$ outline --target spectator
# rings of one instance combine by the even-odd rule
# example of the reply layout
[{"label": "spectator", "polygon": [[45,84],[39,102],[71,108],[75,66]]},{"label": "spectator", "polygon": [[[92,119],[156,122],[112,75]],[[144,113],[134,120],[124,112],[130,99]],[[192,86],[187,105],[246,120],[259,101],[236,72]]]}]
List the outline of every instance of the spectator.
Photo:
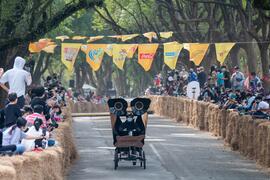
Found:
[{"label": "spectator", "polygon": [[217,78],[217,74],[216,67],[214,66],[212,66],[211,69],[209,76],[209,80],[208,78],[209,83],[208,83],[211,88],[215,87],[216,86]]},{"label": "spectator", "polygon": [[255,103],[254,101],[253,106],[251,114],[260,118],[262,118],[266,116],[268,115],[266,114],[269,110],[269,104],[265,101],[264,101],[262,96],[260,95],[258,95],[255,99]]},{"label": "spectator", "polygon": [[[4,90],[10,94],[11,93],[16,93],[18,97],[18,101],[17,103],[19,107],[19,108],[23,108],[24,104],[25,104],[25,100],[24,96],[26,91],[26,85],[30,85],[32,81],[31,74],[23,69],[25,64],[25,60],[24,59],[20,57],[16,57],[15,60],[13,69],[11,69],[4,73],[0,80],[0,85]],[[5,83],[8,83],[9,87],[8,89]]]},{"label": "spectator", "polygon": [[61,122],[63,118],[61,114],[62,113],[61,108],[60,106],[56,105],[55,104],[51,110],[50,115],[51,113],[51,119],[57,121],[57,122]]},{"label": "spectator", "polygon": [[22,117],[25,118],[29,115],[33,114],[33,108],[32,110],[31,106],[24,106],[24,108],[22,110]]},{"label": "spectator", "polygon": [[224,87],[226,88],[224,89],[231,88],[231,84],[230,79],[231,81],[230,73],[227,69],[227,67],[226,66],[222,66],[221,69],[223,73]]},{"label": "spectator", "polygon": [[203,88],[205,83],[206,83],[207,79],[207,75],[204,71],[204,68],[203,67],[199,67],[198,70],[199,70],[198,73],[198,80],[200,84],[200,87]]},{"label": "spectator", "polygon": [[47,122],[45,117],[44,114],[43,106],[41,105],[35,105],[34,108],[34,113],[27,116],[26,118],[28,126],[30,126],[34,125],[34,122],[36,118],[38,118],[42,120],[43,122],[42,127],[45,127],[43,128],[47,127]]},{"label": "spectator", "polygon": [[189,79],[188,78],[189,73],[186,71],[184,67],[183,66],[179,74],[180,78],[181,78],[185,80]]},{"label": "spectator", "polygon": [[219,89],[224,87],[224,83],[225,85],[224,80],[224,75],[222,71],[220,70],[218,70],[217,73],[216,77],[217,75],[217,86]]},{"label": "spectator", "polygon": [[197,81],[198,81],[197,75],[192,68],[191,68],[189,72],[188,78],[188,82]]},{"label": "spectator", "polygon": [[249,81],[249,86],[251,91],[254,92],[255,92],[261,83],[261,81],[259,77],[257,76],[255,72],[251,72],[251,75]]},{"label": "spectator", "polygon": [[49,109],[46,103],[45,90],[46,89],[42,86],[38,86],[38,87],[32,89],[31,94],[32,92],[32,99],[30,103],[31,103],[32,110],[36,105],[41,105],[43,107],[43,111],[46,118],[47,114],[49,117]]},{"label": "spectator", "polygon": [[237,65],[234,69],[235,71],[232,75],[231,79],[232,83],[232,88],[234,89],[243,90],[244,82],[245,78],[243,73],[239,71],[239,67]]},{"label": "spectator", "polygon": [[16,93],[12,93],[8,95],[9,104],[6,106],[4,111],[5,115],[5,123],[4,127],[7,128],[8,128],[16,124],[16,120],[20,117],[22,116],[22,114],[17,104],[18,99]]},{"label": "spectator", "polygon": [[[49,138],[49,132],[44,132],[42,128],[41,127],[42,123],[43,123],[41,119],[37,118],[34,122],[34,126],[30,127],[28,131],[27,130],[26,135],[37,137],[42,137],[42,139],[34,140],[36,139],[23,139],[21,143],[25,147],[26,151],[30,151],[35,149],[37,147],[42,147],[42,142],[43,140],[46,141],[46,146],[47,144],[47,140],[45,140]],[[46,148],[46,147],[47,146],[43,147]]]},{"label": "spectator", "polygon": [[3,144],[4,146],[11,145],[16,145],[16,149],[15,153],[19,154],[23,154],[24,150],[25,152],[25,147],[21,144],[21,140],[24,139],[37,139],[44,138],[41,136],[30,136],[24,133],[25,129],[26,131],[27,125],[26,127],[27,122],[25,119],[20,117],[20,118],[17,119],[16,125],[14,125],[10,127],[3,132]]}]

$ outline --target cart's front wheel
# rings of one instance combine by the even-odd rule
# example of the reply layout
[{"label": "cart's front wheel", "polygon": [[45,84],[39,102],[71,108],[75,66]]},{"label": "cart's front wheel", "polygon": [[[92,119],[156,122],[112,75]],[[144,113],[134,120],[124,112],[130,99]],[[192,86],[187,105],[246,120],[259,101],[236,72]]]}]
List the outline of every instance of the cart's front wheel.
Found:
[{"label": "cart's front wheel", "polygon": [[118,151],[115,151],[114,162],[114,169],[116,170],[118,167],[119,158],[118,157]]},{"label": "cart's front wheel", "polygon": [[146,160],[145,153],[146,152],[142,151],[142,157],[143,161],[141,161],[141,168],[143,166],[144,169],[146,169]]}]

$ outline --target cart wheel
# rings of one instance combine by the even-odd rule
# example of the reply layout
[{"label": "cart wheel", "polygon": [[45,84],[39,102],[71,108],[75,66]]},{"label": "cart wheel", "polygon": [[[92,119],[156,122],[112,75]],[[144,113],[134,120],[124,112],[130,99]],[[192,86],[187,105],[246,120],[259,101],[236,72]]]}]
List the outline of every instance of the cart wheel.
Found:
[{"label": "cart wheel", "polygon": [[136,161],[131,162],[133,163],[133,166],[136,166]]},{"label": "cart wheel", "polygon": [[143,161],[140,162],[140,167],[144,166],[143,165]]},{"label": "cart wheel", "polygon": [[116,149],[114,157],[114,169],[116,170],[118,167],[118,163],[119,161],[118,156],[118,152]]},{"label": "cart wheel", "polygon": [[143,150],[142,154],[143,162],[141,162],[141,165],[143,163],[143,168],[146,169],[146,163],[145,152]]}]

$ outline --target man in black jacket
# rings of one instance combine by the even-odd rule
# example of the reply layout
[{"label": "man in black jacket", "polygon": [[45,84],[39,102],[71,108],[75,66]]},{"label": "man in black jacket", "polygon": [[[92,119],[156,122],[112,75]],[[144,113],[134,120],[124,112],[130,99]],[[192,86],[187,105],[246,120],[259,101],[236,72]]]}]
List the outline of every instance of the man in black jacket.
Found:
[{"label": "man in black jacket", "polygon": [[207,79],[207,74],[205,72],[203,67],[198,67],[198,72],[197,70],[198,75],[198,79],[200,86],[200,88],[203,88]]}]

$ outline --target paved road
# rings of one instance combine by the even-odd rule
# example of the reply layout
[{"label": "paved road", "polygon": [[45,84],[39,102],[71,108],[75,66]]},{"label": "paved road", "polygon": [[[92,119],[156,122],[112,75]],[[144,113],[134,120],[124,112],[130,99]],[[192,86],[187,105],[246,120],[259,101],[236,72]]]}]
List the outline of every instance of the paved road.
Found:
[{"label": "paved road", "polygon": [[223,147],[223,141],[216,138],[205,132],[198,131],[180,124],[175,123],[168,119],[155,116],[150,116],[146,143],[144,149],[146,153],[147,161],[147,169],[145,170],[139,167],[133,167],[131,162],[120,162],[120,166],[117,171],[113,170],[113,150],[109,117],[88,117],[74,118],[74,128],[76,140],[80,156],[80,158],[72,168],[70,173],[67,178],[69,180],[88,180],[92,179],[113,180],[176,180],[269,180],[270,176],[257,169],[253,161],[247,160],[236,152],[232,152]]}]

